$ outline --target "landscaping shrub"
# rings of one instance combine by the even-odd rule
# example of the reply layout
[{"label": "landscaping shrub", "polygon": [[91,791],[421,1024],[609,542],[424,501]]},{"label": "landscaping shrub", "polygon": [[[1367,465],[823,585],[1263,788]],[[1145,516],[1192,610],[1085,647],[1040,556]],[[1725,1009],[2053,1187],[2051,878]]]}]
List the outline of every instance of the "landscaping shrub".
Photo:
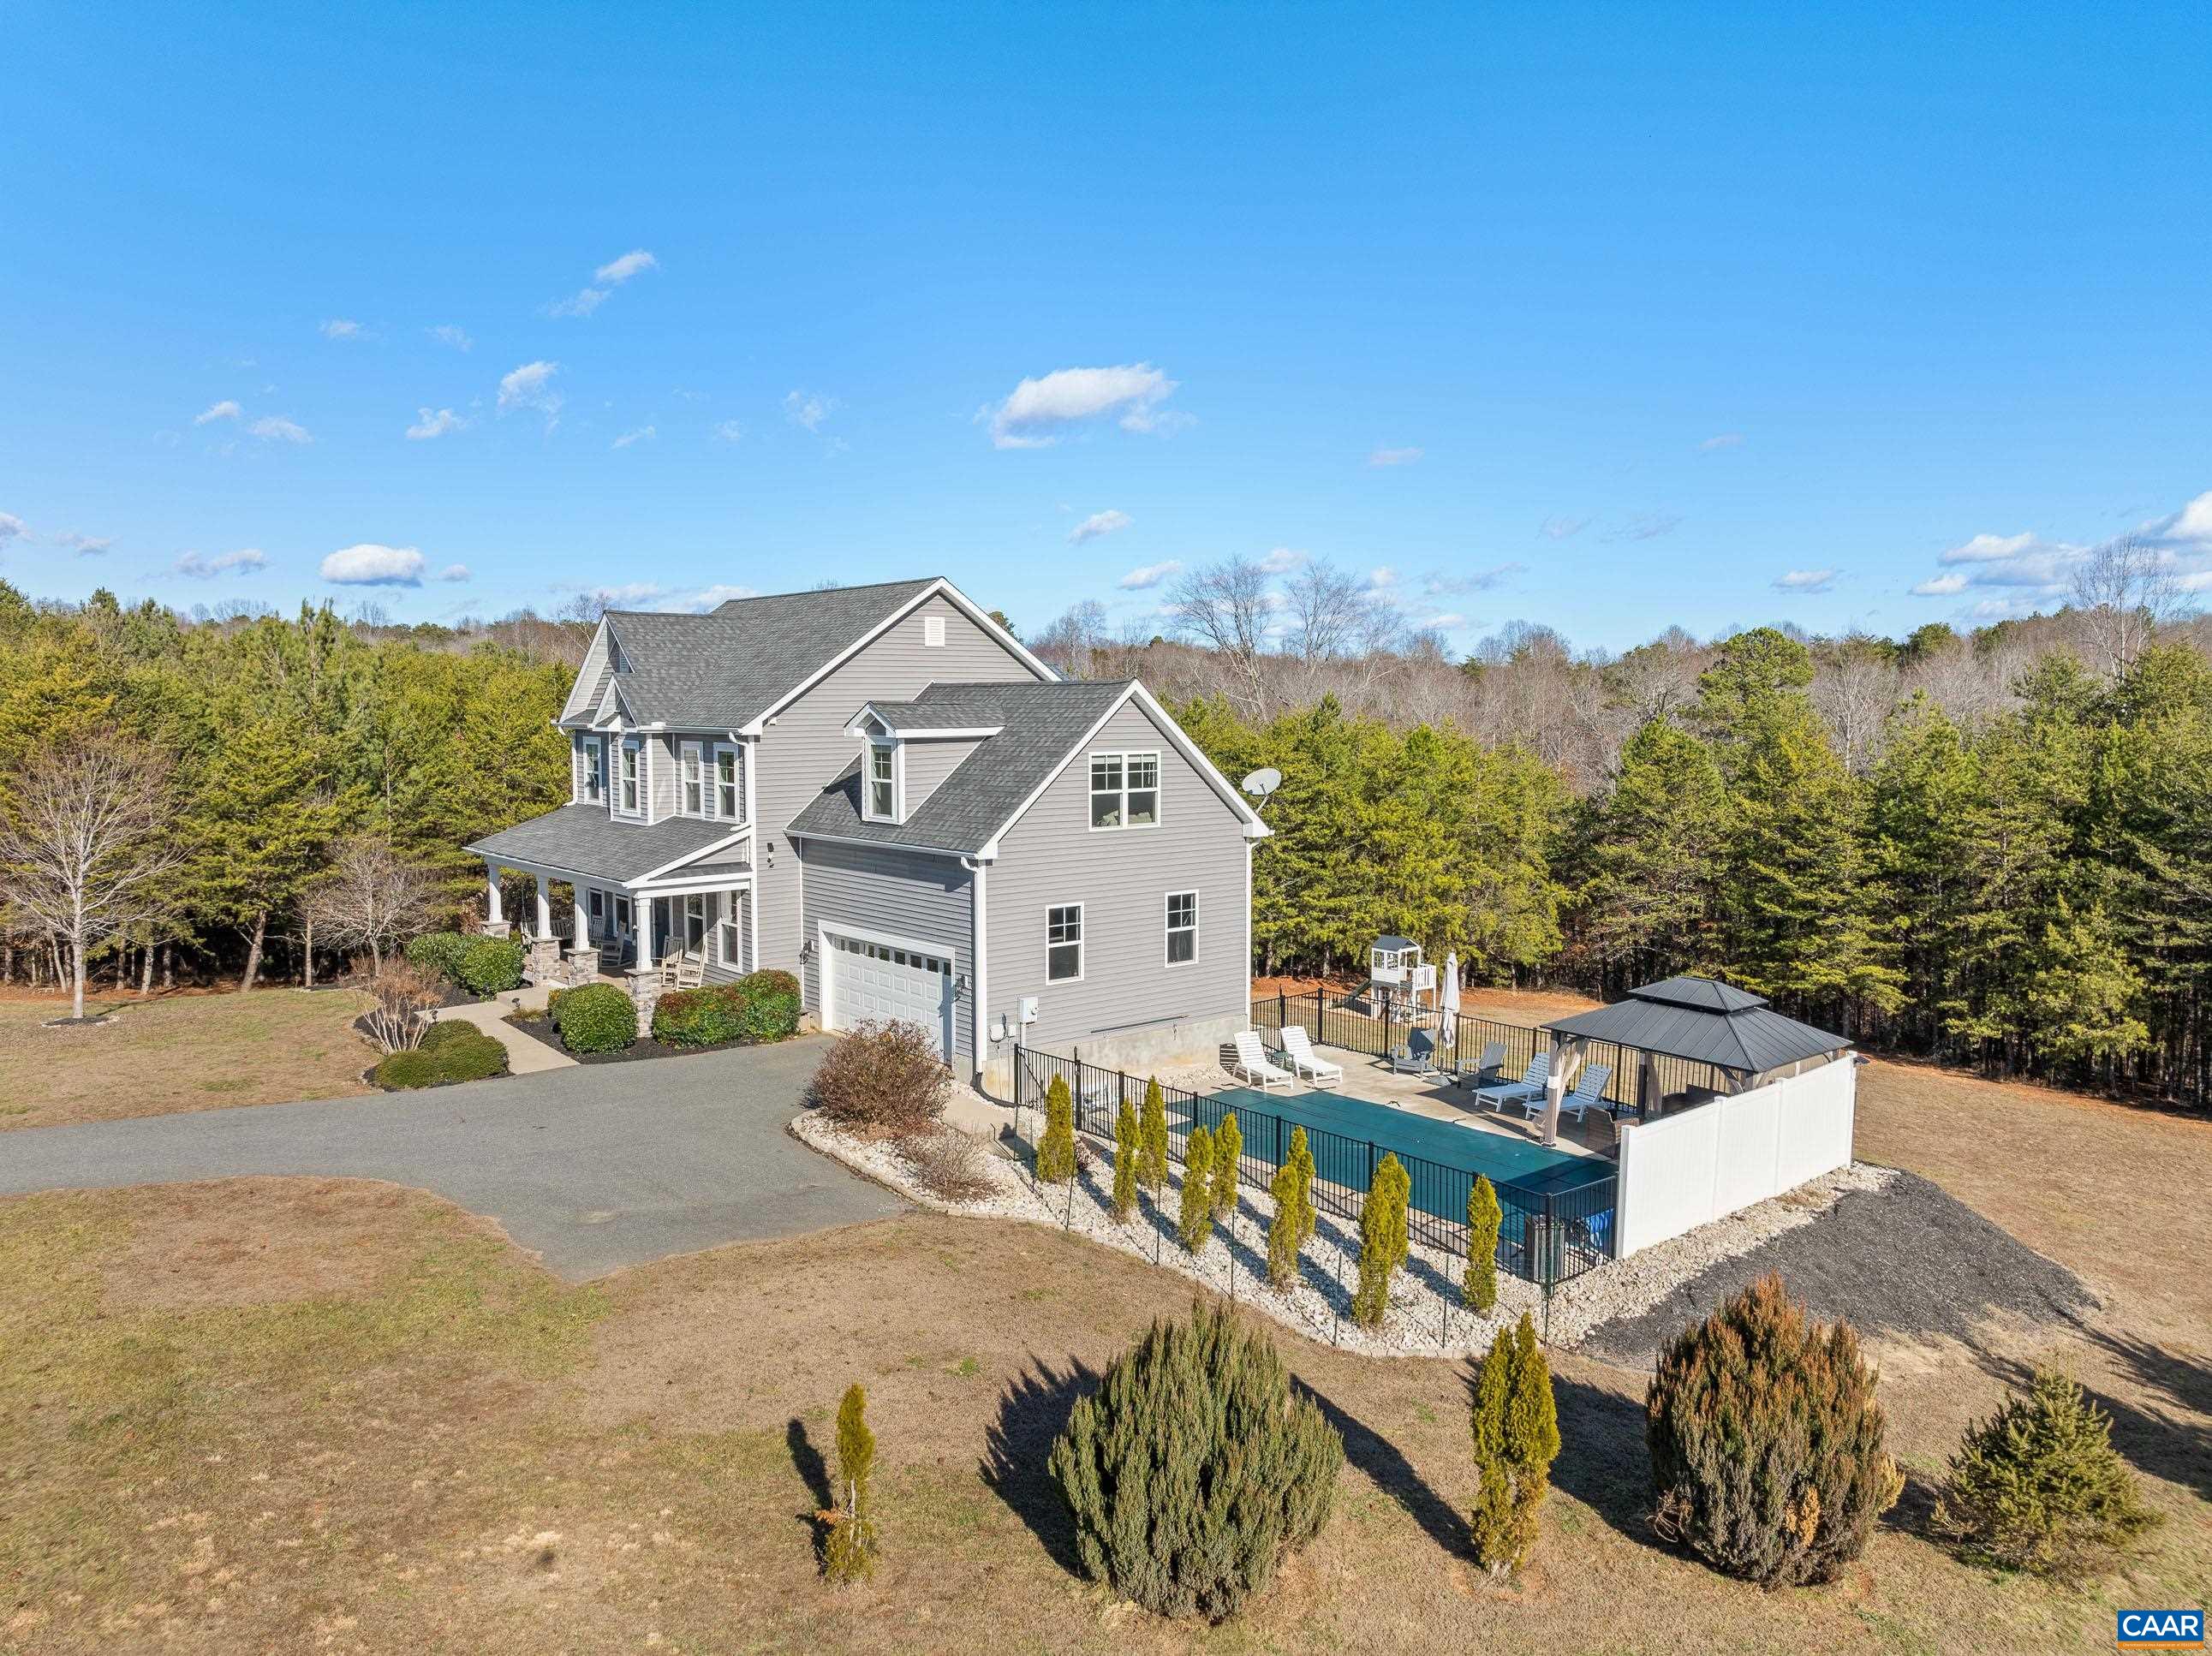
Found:
[{"label": "landscaping shrub", "polygon": [[784,1040],[797,1032],[801,1009],[800,988],[796,978],[787,972],[770,969],[750,973],[733,986],[744,998],[745,1027],[743,1040],[765,1042]]},{"label": "landscaping shrub", "polygon": [[406,961],[435,974],[447,982],[459,983],[459,962],[471,939],[456,931],[423,933],[408,941],[404,951]]},{"label": "landscaping shrub", "polygon": [[465,1022],[455,1020],[432,1024],[424,1031],[417,1048],[392,1054],[379,1064],[374,1076],[379,1084],[391,1090],[409,1089],[447,1082],[477,1080],[507,1073],[507,1052],[501,1042]]},{"label": "landscaping shrub", "polygon": [[1163,1091],[1156,1077],[1148,1080],[1140,1129],[1139,1181],[1158,1198],[1168,1177],[1169,1137]]},{"label": "landscaping shrub", "polygon": [[1309,1542],[1327,1520],[1343,1457],[1342,1441],[1310,1397],[1293,1397],[1284,1362],[1269,1339],[1237,1319],[1230,1307],[1199,1301],[1186,1321],[1157,1321],[1139,1344],[1109,1363],[1097,1393],[1077,1402],[1047,1466],[1074,1519],[1079,1560],[1086,1575],[1163,1616],[1197,1612],[1219,1621],[1268,1582],[1285,1554]]},{"label": "landscaping shrub", "polygon": [[1971,1425],[1950,1464],[1948,1482],[1935,1512],[1934,1526],[1975,1561],[2070,1580],[2110,1562],[2160,1518],[2142,1503],[2134,1477],[2110,1442],[2111,1418],[2063,1374],[2042,1369],[2027,1394],[2010,1393],[1990,1418]]},{"label": "landscaping shrub", "polygon": [[995,1186],[987,1172],[989,1153],[981,1141],[950,1124],[941,1124],[933,1130],[901,1140],[898,1149],[923,1189],[941,1200],[956,1203],[978,1200],[991,1194]]},{"label": "landscaping shrub", "polygon": [[1214,1135],[1212,1145],[1212,1200],[1214,1216],[1218,1220],[1232,1215],[1239,1201],[1241,1176],[1242,1138],[1233,1110],[1226,1113]]},{"label": "landscaping shrub", "polygon": [[1178,1234],[1183,1247],[1194,1255],[1203,1248],[1209,1238],[1213,1224],[1212,1171],[1213,1157],[1211,1137],[1204,1128],[1192,1127],[1187,1137],[1178,1219]]},{"label": "landscaping shrub", "polygon": [[574,991],[570,988],[553,988],[549,993],[546,1009],[547,1018],[557,1030],[561,1022],[561,1007],[566,998]]},{"label": "landscaping shrub", "polygon": [[1548,1487],[1548,1470],[1561,1448],[1552,1381],[1528,1313],[1523,1313],[1515,1331],[1498,1330],[1479,1372],[1470,1414],[1480,1490],[1472,1513],[1471,1538],[1476,1558],[1494,1574],[1504,1575],[1522,1564],[1537,1535],[1539,1510]]},{"label": "landscaping shrub", "polygon": [[426,1032],[422,1016],[437,1005],[441,995],[434,970],[397,958],[386,962],[370,984],[373,1005],[367,1017],[371,1039],[386,1054],[407,1051],[417,1046]]},{"label": "landscaping shrub", "polygon": [[734,985],[719,985],[664,994],[656,1004],[652,1022],[653,1039],[670,1046],[694,1047],[739,1040],[747,1037],[749,1010],[743,992]]},{"label": "landscaping shrub", "polygon": [[1116,1222],[1126,1224],[1134,1213],[1137,1204],[1138,1179],[1142,1131],[1136,1112],[1125,1093],[1120,1101],[1115,1125],[1114,1181],[1112,1190],[1112,1210]]},{"label": "landscaping shrub", "polygon": [[862,1022],[833,1046],[818,1068],[811,1089],[814,1103],[837,1127],[865,1137],[901,1138],[927,1131],[941,1119],[952,1083],[951,1076],[939,1057],[934,1035],[911,1022],[869,1021]]},{"label": "landscaping shrub", "polygon": [[468,1022],[456,1019],[434,1022],[422,1031],[417,1049],[426,1052],[434,1052],[451,1042],[482,1037],[482,1033]]},{"label": "landscaping shrub", "polygon": [[1467,1214],[1469,1237],[1468,1259],[1462,1289],[1465,1306],[1479,1313],[1487,1313],[1495,1307],[1497,1297],[1496,1253],[1502,1223],[1502,1210],[1491,1180],[1478,1174],[1470,1190]]},{"label": "landscaping shrub", "polygon": [[[508,1072],[507,1050],[497,1039],[471,1029],[466,1038],[449,1040],[433,1053],[441,1080],[459,1082],[488,1078]],[[466,1028],[463,1024],[450,1027]]]},{"label": "landscaping shrub", "polygon": [[453,974],[459,986],[482,998],[515,989],[522,983],[525,953],[520,943],[507,939],[479,937],[467,940]]},{"label": "landscaping shrub", "polygon": [[1353,1299],[1353,1319],[1364,1328],[1380,1328],[1389,1308],[1390,1288],[1396,1272],[1408,1257],[1407,1205],[1411,1179],[1393,1152],[1387,1153],[1376,1170],[1362,1208],[1360,1227],[1359,1284]]},{"label": "landscaping shrub", "polygon": [[1849,1324],[1820,1325],[1789,1300],[1779,1273],[1770,1273],[1674,1339],[1662,1353],[1647,1398],[1647,1435],[1656,1496],[1654,1527],[1722,1570],[1769,1587],[1830,1581],[1862,1553],[1876,1520],[1902,1493],[1902,1477],[1883,1447],[1884,1416],[1875,1399],[1875,1374],[1863,1362]]},{"label": "landscaping shrub", "polygon": [[435,1055],[415,1049],[393,1052],[384,1059],[376,1065],[374,1074],[377,1084],[387,1090],[411,1089],[434,1084],[439,1077]]},{"label": "landscaping shrub", "polygon": [[1044,1106],[1045,1125],[1036,1151],[1036,1177],[1042,1182],[1056,1184],[1069,1182],[1076,1174],[1076,1148],[1073,1130],[1073,1107],[1071,1091],[1064,1077],[1055,1074],[1048,1086]]},{"label": "landscaping shrub", "polygon": [[570,1052],[588,1054],[623,1049],[635,1042],[638,1035],[635,1004],[626,991],[611,984],[592,984],[571,989],[562,998],[558,1025],[563,1045]]},{"label": "landscaping shrub", "polygon": [[861,1580],[873,1566],[879,1549],[871,1484],[876,1441],[865,1420],[866,1393],[857,1382],[849,1386],[840,1405],[837,1427],[837,1480],[833,1508],[823,1515],[830,1529],[823,1545],[823,1575],[834,1586]]}]

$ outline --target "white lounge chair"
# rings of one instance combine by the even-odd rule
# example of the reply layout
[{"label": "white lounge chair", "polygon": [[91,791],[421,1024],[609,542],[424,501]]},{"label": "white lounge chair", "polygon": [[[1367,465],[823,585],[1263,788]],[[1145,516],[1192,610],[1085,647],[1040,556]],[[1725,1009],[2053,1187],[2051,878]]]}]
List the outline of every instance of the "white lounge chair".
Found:
[{"label": "white lounge chair", "polygon": [[1296,1078],[1291,1071],[1276,1065],[1268,1059],[1257,1031],[1238,1032],[1234,1038],[1237,1062],[1233,1067],[1236,1073],[1267,1091],[1279,1085],[1287,1089],[1294,1084]]},{"label": "white lounge chair", "polygon": [[[1603,1093],[1611,1076],[1610,1066],[1601,1064],[1589,1064],[1578,1074],[1575,1089],[1561,1100],[1561,1115],[1571,1112],[1578,1121],[1591,1107],[1605,1107]],[[1540,1090],[1534,1099],[1522,1101],[1529,1119],[1534,1119],[1542,1113],[1547,1100]]]},{"label": "white lounge chair", "polygon": [[1507,1104],[1522,1103],[1532,1096],[1541,1101],[1549,1072],[1550,1059],[1549,1052],[1540,1052],[1532,1058],[1519,1082],[1476,1089],[1474,1101],[1478,1107],[1486,1104],[1501,1113]]},{"label": "white lounge chair", "polygon": [[1342,1083],[1346,1073],[1340,1065],[1317,1057],[1303,1025],[1285,1025],[1280,1031],[1281,1050],[1294,1074],[1315,1083],[1331,1082]]}]

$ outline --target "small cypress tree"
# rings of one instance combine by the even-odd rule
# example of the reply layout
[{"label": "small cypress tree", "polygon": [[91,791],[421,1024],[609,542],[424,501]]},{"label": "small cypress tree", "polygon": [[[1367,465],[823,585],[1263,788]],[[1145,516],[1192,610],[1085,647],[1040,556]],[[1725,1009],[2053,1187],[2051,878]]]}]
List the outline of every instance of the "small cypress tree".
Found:
[{"label": "small cypress tree", "polygon": [[1115,1152],[1112,1201],[1113,1214],[1117,1222],[1127,1223],[1136,1209],[1141,1130],[1134,1107],[1125,1095],[1121,1101],[1115,1124]]},{"label": "small cypress tree", "polygon": [[1163,1091],[1156,1077],[1148,1080],[1141,1125],[1139,1176],[1141,1183],[1158,1198],[1168,1178],[1170,1141]]},{"label": "small cypress tree", "polygon": [[1298,1199],[1299,1224],[1294,1244],[1294,1248],[1301,1248],[1312,1239],[1316,1228],[1316,1213],[1312,1197],[1312,1188],[1316,1174],[1316,1165],[1304,1126],[1294,1126],[1287,1164],[1296,1169]]},{"label": "small cypress tree", "polygon": [[2078,1579],[2112,1560],[2160,1518],[2141,1502],[2134,1477],[2110,1443],[2111,1418],[2063,1374],[2041,1369],[2026,1396],[2011,1392],[1990,1418],[1971,1425],[1950,1465],[1950,1477],[1936,1510],[1934,1526],[1976,1561],[2067,1580]]},{"label": "small cypress tree", "polygon": [[1471,1405],[1471,1425],[1478,1489],[1470,1526],[1472,1546],[1478,1562],[1500,1574],[1511,1568],[1516,1556],[1513,1543],[1514,1489],[1511,1470],[1504,1452],[1505,1420],[1510,1393],[1513,1353],[1512,1335],[1499,1328],[1477,1373]]},{"label": "small cypress tree", "polygon": [[1205,1247],[1212,1228],[1212,1142],[1205,1128],[1193,1127],[1187,1139],[1178,1227],[1180,1240],[1187,1250],[1195,1255]]},{"label": "small cypress tree", "polygon": [[1305,1207],[1307,1198],[1295,1161],[1285,1159],[1269,1185],[1274,1210],[1268,1229],[1268,1270],[1271,1284],[1279,1291],[1287,1290],[1297,1279],[1302,1234],[1310,1223]]},{"label": "small cypress tree", "polygon": [[1234,1111],[1227,1112],[1213,1136],[1212,1147],[1213,1213],[1217,1219],[1224,1219],[1233,1214],[1238,1203],[1243,1144]]},{"label": "small cypress tree", "polygon": [[1498,1330],[1478,1373],[1471,1413],[1479,1490],[1470,1527],[1475,1556],[1492,1574],[1504,1575],[1522,1563],[1537,1535],[1540,1507],[1548,1488],[1548,1471],[1561,1447],[1549,1373],[1529,1317],[1525,1312],[1515,1331]]},{"label": "small cypress tree", "polygon": [[1046,1122],[1036,1154],[1036,1173],[1039,1181],[1056,1184],[1072,1181],[1076,1173],[1073,1098],[1065,1077],[1055,1073],[1048,1087],[1045,1105]]},{"label": "small cypress tree", "polygon": [[1353,1301],[1354,1320],[1364,1328],[1380,1328],[1388,1310],[1391,1282],[1408,1255],[1407,1203],[1410,1192],[1410,1177],[1392,1151],[1377,1166],[1363,1205],[1360,1224],[1359,1284]]},{"label": "small cypress tree", "polygon": [[1504,1433],[1504,1453],[1515,1477],[1515,1514],[1523,1556],[1537,1533],[1539,1511],[1549,1486],[1549,1471],[1562,1447],[1553,1385],[1530,1314],[1524,1310],[1516,1331]]},{"label": "small cypress tree", "polygon": [[865,1419],[866,1394],[862,1386],[854,1382],[845,1393],[837,1416],[837,1506],[823,1515],[830,1527],[823,1548],[824,1577],[834,1586],[860,1580],[872,1568],[880,1547],[875,1524],[872,1483],[876,1441]]},{"label": "small cypress tree", "polygon": [[1496,1254],[1502,1222],[1502,1210],[1492,1183],[1486,1175],[1477,1174],[1470,1191],[1466,1217],[1469,1232],[1468,1262],[1463,1284],[1464,1305],[1477,1313],[1486,1314],[1494,1307],[1497,1299]]}]

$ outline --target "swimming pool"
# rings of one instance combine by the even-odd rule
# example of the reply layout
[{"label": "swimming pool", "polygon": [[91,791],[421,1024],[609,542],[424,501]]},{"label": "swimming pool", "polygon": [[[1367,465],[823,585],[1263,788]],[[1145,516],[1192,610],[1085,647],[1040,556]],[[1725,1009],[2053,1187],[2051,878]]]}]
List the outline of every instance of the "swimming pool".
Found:
[{"label": "swimming pool", "polygon": [[1274,1162],[1273,1147],[1255,1145],[1247,1119],[1264,1114],[1306,1128],[1316,1158],[1317,1177],[1363,1191],[1368,1183],[1367,1146],[1491,1179],[1494,1186],[1510,1186],[1532,1195],[1574,1187],[1613,1173],[1609,1162],[1573,1154],[1486,1129],[1468,1127],[1321,1089],[1307,1089],[1294,1095],[1244,1088],[1226,1089],[1212,1095],[1239,1114],[1240,1129],[1253,1152]]}]

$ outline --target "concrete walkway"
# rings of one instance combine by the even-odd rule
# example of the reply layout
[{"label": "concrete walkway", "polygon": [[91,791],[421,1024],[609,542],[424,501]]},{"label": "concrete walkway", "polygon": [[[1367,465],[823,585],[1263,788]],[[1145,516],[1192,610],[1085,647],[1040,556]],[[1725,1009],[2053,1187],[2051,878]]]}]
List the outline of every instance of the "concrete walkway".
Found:
[{"label": "concrete walkway", "polygon": [[574,1066],[576,1059],[503,1022],[510,1012],[519,1010],[542,1011],[549,1002],[551,986],[534,985],[500,995],[490,1001],[441,1010],[437,1022],[466,1022],[500,1041],[507,1052],[511,1073],[519,1076]]},{"label": "concrete walkway", "polygon": [[903,1211],[903,1201],[800,1144],[786,1131],[829,1041],[811,1036],[775,1045],[665,1059],[565,1067],[420,1092],[185,1113],[82,1125],[25,1129],[0,1136],[0,1195],[264,1174],[378,1179],[429,1189],[502,1224],[510,1236],[570,1281],[735,1240],[783,1238]]}]

